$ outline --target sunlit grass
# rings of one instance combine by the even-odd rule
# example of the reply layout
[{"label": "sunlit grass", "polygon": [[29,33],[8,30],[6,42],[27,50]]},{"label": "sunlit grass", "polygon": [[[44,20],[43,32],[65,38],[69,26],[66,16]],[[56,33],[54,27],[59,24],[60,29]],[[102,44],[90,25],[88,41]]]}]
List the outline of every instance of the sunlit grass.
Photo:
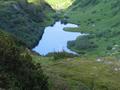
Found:
[{"label": "sunlit grass", "polygon": [[[73,4],[74,0],[45,0],[48,4],[50,4],[53,9],[58,10],[66,9],[67,8]],[[44,1],[44,0],[28,0],[29,3],[39,4]]]},{"label": "sunlit grass", "polygon": [[53,9],[58,10],[65,9],[72,5],[72,3],[75,1],[73,0],[46,0],[46,2],[47,2],[51,5]]},{"label": "sunlit grass", "polygon": [[45,0],[28,0],[28,3],[40,4]]}]

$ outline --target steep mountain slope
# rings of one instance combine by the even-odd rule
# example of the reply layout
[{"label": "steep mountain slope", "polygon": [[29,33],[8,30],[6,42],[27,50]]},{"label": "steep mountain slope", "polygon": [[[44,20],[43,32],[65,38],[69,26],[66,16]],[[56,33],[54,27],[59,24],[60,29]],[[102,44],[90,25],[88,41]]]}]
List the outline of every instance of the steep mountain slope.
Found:
[{"label": "steep mountain slope", "polygon": [[32,62],[32,58],[25,49],[25,48],[19,46],[19,42],[8,35],[8,33],[5,33],[1,31],[1,28],[0,30],[0,90],[48,90],[48,88],[47,77],[44,75],[42,70],[40,64],[36,64]]},{"label": "steep mountain slope", "polygon": [[120,35],[119,37],[120,31],[120,11],[120,1],[118,0],[76,0],[72,6],[68,9],[66,11],[64,15],[67,17],[68,22],[75,23],[81,26],[78,27],[80,28],[74,29],[72,29],[68,28],[64,30],[70,31],[74,31],[87,33],[91,34],[89,36],[79,37],[78,36],[77,40],[69,42],[68,45],[69,43],[68,47],[76,51],[81,54],[91,54],[91,53],[95,55],[111,55],[117,53],[119,53],[120,49],[119,50],[120,44],[120,40],[119,42]]},{"label": "steep mountain slope", "polygon": [[34,47],[42,36],[44,28],[47,25],[53,23],[52,15],[53,11],[49,5],[44,2],[44,0],[13,0],[1,0],[0,3],[0,28],[1,28],[6,31],[11,33],[13,35],[18,39],[20,40],[27,45],[27,47],[31,48]]}]

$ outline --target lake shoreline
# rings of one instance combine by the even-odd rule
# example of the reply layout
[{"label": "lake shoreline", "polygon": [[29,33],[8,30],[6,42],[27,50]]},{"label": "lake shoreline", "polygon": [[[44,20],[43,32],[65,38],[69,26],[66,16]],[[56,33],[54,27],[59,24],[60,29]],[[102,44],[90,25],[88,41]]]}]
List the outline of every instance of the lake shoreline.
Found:
[{"label": "lake shoreline", "polygon": [[[42,48],[41,51],[43,52],[47,52],[45,51],[49,50],[51,51],[47,53],[54,52],[60,52],[65,51],[69,53],[77,54],[77,53],[71,50],[67,47],[67,45],[68,47],[67,42],[71,40],[75,40],[78,36],[83,35],[81,33],[73,32],[75,33],[71,32],[68,32],[64,31],[65,26],[66,27],[73,28],[77,28],[78,26],[79,25],[71,24],[72,23],[68,24],[70,23],[65,24],[60,21],[62,20],[58,21],[53,25],[49,26],[44,29],[44,33],[43,33],[42,37],[39,41],[36,47],[33,48],[33,51],[35,51],[39,53],[40,54],[42,53],[39,52],[40,48]],[[55,44],[59,46],[60,48],[61,46],[61,49],[56,46],[52,46],[51,44],[51,43],[55,43],[51,41],[55,41],[58,42]],[[46,42],[45,43],[42,39],[44,39],[48,42],[49,42],[50,45],[47,45]],[[46,46],[45,48],[44,45],[40,45],[40,47],[39,44],[41,44],[42,41]],[[54,39],[55,38],[56,38],[60,41],[61,41],[61,43],[60,43]],[[47,37],[47,36],[50,36],[48,39],[47,41],[44,37],[48,38]],[[48,49],[52,47],[49,46],[51,46],[54,48],[52,50]],[[63,47],[58,44],[61,44],[64,43]],[[59,34],[55,37],[53,37],[56,33],[57,34]],[[71,36],[72,34],[74,34],[72,37],[75,37],[72,39]],[[51,38],[52,36],[53,38],[53,40],[51,39],[50,41],[49,38]],[[45,34],[47,31],[48,35],[46,36]],[[67,37],[71,38],[67,40],[66,36]],[[50,28],[50,30],[45,30],[48,28]],[[60,37],[59,35],[61,34],[62,37]],[[65,34],[69,35],[67,36],[63,34]],[[48,48],[47,50],[42,50],[45,49]],[[77,35],[76,38],[74,35]],[[62,41],[61,38],[64,40]],[[56,26],[57,24],[58,26],[59,27]],[[59,36],[58,39],[57,36]],[[56,47],[57,49],[58,50],[55,49]],[[55,32],[52,32],[53,31]],[[52,35],[49,35],[50,34]],[[64,36],[64,39],[63,38]]]}]

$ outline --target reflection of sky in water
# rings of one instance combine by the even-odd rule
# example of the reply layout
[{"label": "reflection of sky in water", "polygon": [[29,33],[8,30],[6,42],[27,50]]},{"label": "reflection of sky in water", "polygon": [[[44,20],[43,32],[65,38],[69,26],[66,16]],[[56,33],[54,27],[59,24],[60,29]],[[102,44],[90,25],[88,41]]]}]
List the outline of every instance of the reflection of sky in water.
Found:
[{"label": "reflection of sky in water", "polygon": [[77,27],[77,25],[71,24],[67,24],[65,25],[60,23],[62,22],[56,22],[54,26],[50,26],[45,28],[45,31],[42,38],[39,43],[38,46],[33,49],[35,51],[41,54],[42,55],[48,54],[50,52],[59,51],[63,51],[63,50],[67,52],[73,53],[75,52],[70,51],[67,47],[67,42],[71,40],[75,40],[79,35],[81,35],[80,33],[70,32],[63,31],[63,28],[66,27]]}]

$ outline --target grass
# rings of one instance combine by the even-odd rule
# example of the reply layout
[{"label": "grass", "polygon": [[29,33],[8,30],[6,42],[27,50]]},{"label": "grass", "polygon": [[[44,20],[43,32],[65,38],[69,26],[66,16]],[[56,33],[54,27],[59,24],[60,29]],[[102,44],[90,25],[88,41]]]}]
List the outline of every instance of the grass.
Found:
[{"label": "grass", "polygon": [[[64,14],[65,17],[69,17],[67,19],[68,22],[73,23],[80,25],[79,28],[65,28],[66,31],[69,31],[89,33],[91,35],[93,35],[93,37],[89,39],[91,41],[95,43],[98,47],[94,49],[90,50],[82,50],[87,52],[86,53],[86,54],[81,57],[77,57],[64,59],[54,60],[53,57],[47,57],[33,56],[33,61],[36,63],[41,63],[43,69],[48,76],[49,78],[49,84],[50,90],[119,90],[120,88],[120,79],[119,81],[120,75],[120,63],[119,58],[120,45],[119,38],[120,38],[119,34],[120,30],[119,31],[120,26],[119,25],[120,21],[119,20],[119,16],[120,14],[118,9],[120,5],[116,5],[119,1],[120,0],[113,1],[115,0],[110,0],[105,2],[104,0],[93,0],[95,1],[99,1],[99,3],[95,4],[92,3],[88,4],[83,4],[90,0],[88,0],[84,1],[84,0],[78,1],[80,0],[76,0],[77,2],[78,3],[74,2],[72,6],[67,9]],[[77,48],[73,46],[69,48],[77,52],[80,52],[79,48]],[[54,8],[59,9],[61,8],[57,8],[54,6],[57,1],[54,0],[53,7]],[[78,40],[75,40],[75,44],[77,41],[79,44],[79,37]]]},{"label": "grass", "polygon": [[[119,7],[120,3],[119,0],[113,1],[115,0],[106,1],[106,2],[103,0],[95,0],[93,1],[98,1],[100,2],[96,4],[90,3],[88,4],[83,6],[83,4],[89,0],[84,1],[84,2],[76,0],[77,3],[74,2],[72,6],[70,8],[66,10],[64,15],[68,17],[67,22],[75,23],[76,24],[80,25],[79,28],[65,28],[65,31],[80,32],[88,33],[94,35],[95,35],[95,37],[91,39],[89,40],[91,40],[98,45],[98,46],[99,47],[94,50],[90,51],[90,53],[91,55],[91,51],[94,55],[95,53],[99,56],[100,55],[107,55],[108,52],[112,52],[111,50],[107,50],[107,48],[110,44],[113,48],[115,44],[116,45],[120,46],[119,38],[120,38],[119,34],[120,30],[120,26],[119,15],[120,15],[119,11],[120,11]],[[73,46],[71,49],[77,51],[78,49]],[[87,53],[88,55],[89,53],[89,52]],[[119,52],[119,49],[118,50]]]},{"label": "grass", "polygon": [[[64,0],[45,0],[56,10],[67,9],[64,14],[67,19],[67,21],[72,23],[79,24],[79,28],[75,28],[73,29],[69,28],[65,28],[66,31],[74,31],[88,33],[93,36],[95,36],[89,39],[89,40],[95,43],[98,47],[94,49],[90,50],[86,50],[85,49],[86,53],[85,55],[81,57],[75,57],[62,59],[58,54],[58,60],[54,60],[54,57],[45,57],[34,55],[32,55],[33,61],[35,63],[40,63],[44,72],[49,78],[49,89],[52,90],[120,90],[120,61],[119,57],[120,49],[120,40],[119,42],[120,35],[119,37],[120,29],[119,31],[120,26],[119,15],[120,15],[119,10],[119,0],[110,0],[105,2],[105,0],[93,0],[95,1],[99,1],[99,3],[95,4],[91,3],[86,5],[86,1],[90,1],[88,0],[80,0],[82,1],[77,0],[73,4],[73,0],[66,0],[63,2]],[[49,15],[45,17],[48,19],[44,21],[46,23],[39,23],[42,27],[52,21],[52,20],[48,18],[52,17],[53,13],[46,10],[42,12],[44,13],[42,14]],[[8,2],[7,0],[6,2],[4,0],[0,1],[1,8],[2,8],[12,4],[9,3],[13,3],[12,0]],[[69,48],[75,51],[78,52],[82,51],[77,47],[77,49],[73,44],[73,46]],[[39,0],[31,0],[28,2],[37,4],[35,3]],[[6,8],[2,9],[0,9],[2,11],[6,11]],[[74,41],[76,42],[77,41],[79,44],[79,39]],[[10,17],[6,14],[5,13],[6,17]],[[4,16],[2,12],[0,15]],[[28,19],[28,22],[30,18],[24,17]],[[35,23],[31,23],[32,26]],[[73,5],[70,7],[68,6]],[[19,29],[18,26],[17,29]],[[31,40],[26,40],[29,41]]]},{"label": "grass", "polygon": [[74,1],[75,0],[46,0],[46,2],[47,2],[51,5],[53,9],[58,10],[66,9],[70,6],[71,6]]},{"label": "grass", "polygon": [[51,59],[53,58],[48,57],[44,58],[46,57],[33,56],[34,62],[39,63],[41,63],[42,67],[45,72],[49,77],[49,84],[51,89],[49,90],[119,90],[120,88],[120,80],[117,78],[120,78],[120,71],[117,69],[120,69],[120,61],[115,57],[108,57],[92,58],[78,57],[74,58],[62,59],[55,61]]}]

